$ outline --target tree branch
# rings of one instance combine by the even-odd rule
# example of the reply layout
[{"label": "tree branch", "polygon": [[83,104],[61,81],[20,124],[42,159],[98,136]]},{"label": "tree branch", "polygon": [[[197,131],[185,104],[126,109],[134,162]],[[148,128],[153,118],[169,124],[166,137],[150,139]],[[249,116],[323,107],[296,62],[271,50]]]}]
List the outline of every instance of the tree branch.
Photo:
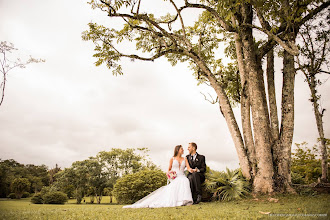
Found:
[{"label": "tree branch", "polygon": [[330,74],[330,72],[328,71],[320,70],[320,72],[328,74]]},{"label": "tree branch", "polygon": [[153,61],[158,58],[159,58],[169,53],[182,54],[183,54],[183,50],[179,49],[167,49],[169,50],[162,51],[150,57],[142,57],[138,55],[134,54],[125,54],[118,52],[118,54],[113,57],[126,57],[128,58],[141,60],[146,61]]},{"label": "tree branch", "polygon": [[221,17],[217,11],[210,7],[202,4],[193,4],[188,2],[188,0],[185,0],[185,4],[187,7],[194,8],[199,8],[204,9],[210,12],[218,21],[222,27],[223,28],[227,31],[232,32],[236,32],[235,28],[227,22]]},{"label": "tree branch", "polygon": [[180,20],[183,33],[184,41],[185,41],[187,46],[191,51],[192,47],[191,43],[187,40],[186,35],[185,27],[184,24],[183,19],[181,15],[181,10],[180,12],[173,0],[170,0],[170,1],[174,7],[177,12],[177,16],[178,15]]},{"label": "tree branch", "polygon": [[302,25],[309,20],[313,18],[313,17],[324,9],[328,7],[330,5],[330,1],[329,0],[323,3],[318,7],[313,10],[307,15],[304,17],[303,17],[301,21],[295,24],[295,30],[297,30],[298,31],[301,25]]},{"label": "tree branch", "polygon": [[209,92],[208,95],[210,96],[211,100],[208,99],[204,93],[200,92],[204,97],[204,99],[212,104],[215,104],[219,102],[218,97],[218,95],[216,99],[215,101]]},{"label": "tree branch", "polygon": [[277,43],[283,47],[286,51],[292,55],[297,56],[299,54],[299,50],[297,46],[293,43],[290,42],[286,43],[279,37],[276,35],[272,33],[268,30],[264,28],[253,25],[246,24],[246,25],[259,30],[265,33]]}]

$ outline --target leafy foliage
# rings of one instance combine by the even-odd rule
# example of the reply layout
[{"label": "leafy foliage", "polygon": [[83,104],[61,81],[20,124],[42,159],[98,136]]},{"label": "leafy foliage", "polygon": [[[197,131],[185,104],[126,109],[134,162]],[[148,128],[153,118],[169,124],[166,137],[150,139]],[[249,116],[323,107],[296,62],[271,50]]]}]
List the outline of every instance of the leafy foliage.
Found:
[{"label": "leafy foliage", "polygon": [[23,193],[21,198],[26,198],[30,197],[30,193],[29,192],[25,192]]},{"label": "leafy foliage", "polygon": [[77,204],[80,204],[86,192],[87,186],[87,174],[88,176],[87,170],[84,166],[84,163],[83,163],[79,161],[75,161],[70,168],[66,168],[62,171],[57,174],[56,176],[57,180],[54,184],[57,188],[62,189],[66,186],[71,185],[74,187],[74,198],[76,198],[77,202]]},{"label": "leafy foliage", "polygon": [[146,168],[151,169],[155,169],[156,167],[148,158],[146,154],[149,150],[145,148],[137,149],[130,148],[126,149],[113,148],[109,151],[103,151],[98,153],[96,157],[91,157],[83,161],[75,161],[70,168],[66,168],[55,176],[57,180],[54,184],[54,186],[64,192],[69,192],[68,196],[73,193],[73,197],[76,198],[78,204],[80,204],[84,196],[90,196],[92,201],[97,200],[97,203],[100,203],[105,189],[111,190],[118,179],[124,175],[135,173]]},{"label": "leafy foliage", "polygon": [[[110,69],[112,69],[114,75],[123,75],[120,59],[126,57],[132,60],[138,59],[152,61],[162,56],[166,57],[171,64],[175,65],[179,62],[188,62],[199,84],[207,82],[206,74],[199,67],[193,59],[183,52],[187,46],[198,55],[215,74],[220,84],[224,84],[224,89],[233,103],[239,102],[239,74],[237,74],[237,62],[232,62],[228,66],[224,66],[221,58],[218,57],[220,42],[226,45],[226,41],[232,41],[232,34],[225,33],[223,29],[218,24],[216,19],[210,12],[206,11],[200,14],[197,22],[192,26],[187,26],[184,30],[172,28],[172,24],[178,17],[174,15],[168,14],[159,18],[150,13],[146,14],[137,14],[133,12],[136,1],[125,1],[125,3],[91,0],[90,3],[93,9],[99,8],[104,11],[108,11],[112,15],[118,15],[120,9],[132,7],[132,14],[123,14],[124,22],[121,29],[108,28],[102,25],[95,23],[89,23],[89,30],[82,33],[82,39],[92,41],[95,45],[95,53],[93,56],[97,59],[96,66],[104,64]],[[134,41],[136,50],[148,55],[148,57],[143,57],[137,54],[125,54],[119,51],[120,44],[125,43],[134,46]],[[234,5],[229,1],[215,2],[218,11],[219,10],[229,18]],[[228,49],[227,55],[232,56],[235,49],[232,43],[227,43]],[[168,28],[163,28],[162,24],[167,24]],[[236,11],[238,4],[235,4]],[[186,40],[181,37],[184,35]]]},{"label": "leafy foliage", "polygon": [[[292,183],[299,184],[309,184],[315,182],[317,182],[318,178],[320,178],[322,173],[321,170],[321,160],[320,160],[318,147],[315,145],[311,147],[308,146],[308,143],[304,142],[299,144],[296,143],[296,149],[294,153],[292,153],[291,168]],[[329,164],[330,159],[328,152],[328,164]],[[328,151],[329,153],[329,147],[328,145]]]},{"label": "leafy foliage", "polygon": [[206,189],[212,193],[213,193],[213,197],[222,200],[228,201],[242,198],[248,194],[250,190],[248,182],[244,178],[241,173],[239,169],[233,170],[232,171],[227,168],[225,172],[215,171],[210,171],[206,176],[206,182],[205,180]]},{"label": "leafy foliage", "polygon": [[31,203],[36,204],[43,204],[44,202],[42,196],[42,194],[40,193],[36,193],[31,199]]},{"label": "leafy foliage", "polygon": [[132,148],[122,149],[116,148],[112,148],[111,151],[106,152],[106,151],[99,152],[96,157],[97,157],[99,161],[103,164],[105,170],[109,177],[110,182],[109,183],[110,187],[113,186],[117,179],[125,175],[135,173],[146,168],[151,169],[155,169],[156,165],[152,163],[149,159],[147,154],[149,150],[146,148],[138,148],[136,149]]},{"label": "leafy foliage", "polygon": [[12,182],[11,187],[12,190],[15,194],[17,199],[20,199],[22,197],[23,193],[29,189],[31,183],[30,183],[28,179],[24,178],[17,178]]},{"label": "leafy foliage", "polygon": [[43,200],[45,204],[63,204],[68,201],[68,198],[66,194],[62,192],[50,192],[46,193],[43,197]]},{"label": "leafy foliage", "polygon": [[12,192],[10,188],[11,183],[17,178],[26,178],[31,183],[29,188],[26,191],[30,193],[34,193],[41,190],[42,187],[49,185],[49,181],[48,170],[46,166],[44,165],[39,166],[31,164],[23,165],[12,159],[8,160],[0,160],[0,197],[5,197]]},{"label": "leafy foliage", "polygon": [[16,197],[15,193],[11,193],[6,197],[12,199],[16,199]]},{"label": "leafy foliage", "polygon": [[143,170],[136,173],[127,175],[118,180],[115,185],[113,192],[115,197],[119,203],[127,204],[136,202],[144,197],[162,186],[166,185],[167,181],[167,177],[166,177],[165,173],[159,170]]}]

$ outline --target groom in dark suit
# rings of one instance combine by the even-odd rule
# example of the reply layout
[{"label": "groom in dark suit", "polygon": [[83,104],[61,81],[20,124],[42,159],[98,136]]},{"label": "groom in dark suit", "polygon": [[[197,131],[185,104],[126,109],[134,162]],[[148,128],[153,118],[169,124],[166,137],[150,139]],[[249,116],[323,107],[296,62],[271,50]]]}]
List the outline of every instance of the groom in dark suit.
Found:
[{"label": "groom in dark suit", "polygon": [[187,155],[187,158],[190,168],[189,172],[187,176],[190,182],[191,191],[194,199],[194,204],[199,204],[197,203],[201,202],[202,196],[202,184],[205,180],[205,176],[204,174],[206,170],[205,157],[206,156],[201,155],[196,152],[197,148],[197,147],[196,143],[191,142],[193,143],[189,143],[188,147],[189,155]]}]

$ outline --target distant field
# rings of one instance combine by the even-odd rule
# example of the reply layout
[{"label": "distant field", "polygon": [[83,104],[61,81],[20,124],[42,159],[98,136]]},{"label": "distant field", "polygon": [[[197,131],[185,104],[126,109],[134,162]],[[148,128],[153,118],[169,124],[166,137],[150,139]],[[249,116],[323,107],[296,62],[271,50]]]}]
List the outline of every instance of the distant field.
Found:
[{"label": "distant field", "polygon": [[257,200],[252,198],[237,201],[225,202],[213,202],[184,207],[148,209],[122,209],[122,205],[109,205],[109,197],[104,197],[101,204],[83,204],[79,205],[75,204],[75,200],[70,200],[66,205],[38,205],[30,203],[30,199],[12,200],[0,200],[0,219],[11,219],[15,220],[26,219],[47,219],[51,220],[70,219],[125,219],[150,219],[154,220],[161,219],[232,219],[264,219],[262,218],[283,219],[329,219],[330,213],[330,196],[326,194],[322,195],[310,196],[272,196],[279,201],[274,200],[268,201],[269,197],[262,197]]}]

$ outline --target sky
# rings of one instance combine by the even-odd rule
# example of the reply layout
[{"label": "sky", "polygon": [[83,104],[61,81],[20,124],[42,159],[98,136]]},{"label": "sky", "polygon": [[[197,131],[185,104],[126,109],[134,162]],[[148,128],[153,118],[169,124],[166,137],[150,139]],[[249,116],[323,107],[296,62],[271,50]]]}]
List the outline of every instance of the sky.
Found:
[{"label": "sky", "polygon": [[[129,148],[148,147],[151,160],[165,171],[175,146],[179,144],[183,145],[186,155],[188,142],[196,142],[198,146],[198,153],[205,155],[207,165],[216,170],[239,167],[235,148],[224,119],[219,110],[219,106],[210,104],[201,93],[213,92],[207,85],[198,85],[186,63],[181,63],[173,67],[164,58],[151,62],[121,60],[124,76],[113,76],[111,71],[104,66],[96,67],[93,63],[97,60],[93,56],[94,43],[81,40],[81,33],[89,28],[87,24],[92,21],[114,27],[118,27],[118,21],[112,20],[105,14],[91,8],[87,1],[75,0],[0,0],[0,40],[13,43],[18,50],[11,56],[25,58],[29,55],[47,60],[43,63],[31,64],[24,69],[13,69],[8,76],[4,102],[0,108],[0,159],[14,159],[20,163],[40,165],[44,164],[51,168],[57,164],[62,168],[70,166],[74,161],[87,159],[101,151],[108,151],[112,148]],[[297,74],[295,93],[295,128],[293,144],[307,141],[311,145],[316,143],[318,135],[312,107],[309,101],[309,90],[301,74]],[[141,5],[141,9],[164,15],[169,9],[164,1],[149,1]],[[330,109],[329,97],[330,91],[328,78],[323,77],[324,84],[320,88],[322,108]],[[277,59],[275,64],[277,72],[276,76],[277,102],[280,103],[281,77],[281,60]],[[330,128],[329,123],[330,111],[325,111],[324,118],[325,137],[330,137]],[[191,23],[198,15],[198,10],[193,10],[183,16]],[[233,110],[240,122],[240,111],[238,107]]]}]

